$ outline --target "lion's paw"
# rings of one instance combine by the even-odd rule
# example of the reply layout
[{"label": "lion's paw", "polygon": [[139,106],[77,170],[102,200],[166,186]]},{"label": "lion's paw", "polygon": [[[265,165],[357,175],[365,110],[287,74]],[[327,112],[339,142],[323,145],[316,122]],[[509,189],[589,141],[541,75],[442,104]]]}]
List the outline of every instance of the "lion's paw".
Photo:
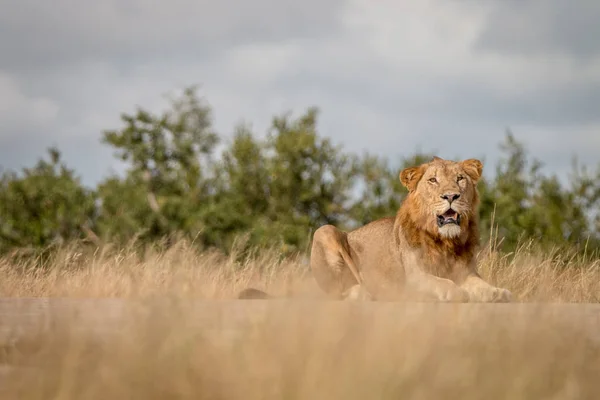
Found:
[{"label": "lion's paw", "polygon": [[443,302],[455,302],[464,303],[470,301],[470,296],[468,292],[459,286],[454,285],[452,286],[448,286],[439,288],[436,292],[438,299]]},{"label": "lion's paw", "polygon": [[361,285],[357,284],[348,289],[343,295],[344,299],[347,300],[370,301],[374,300],[369,292]]},{"label": "lion's paw", "polygon": [[504,302],[509,303],[507,302],[512,302],[512,294],[509,290],[502,288],[497,288],[500,290],[500,294],[498,297],[498,301],[496,302]]},{"label": "lion's paw", "polygon": [[512,301],[512,293],[506,289],[490,286],[488,287],[480,287],[476,288],[470,292],[471,297],[471,301],[476,302],[508,303]]}]

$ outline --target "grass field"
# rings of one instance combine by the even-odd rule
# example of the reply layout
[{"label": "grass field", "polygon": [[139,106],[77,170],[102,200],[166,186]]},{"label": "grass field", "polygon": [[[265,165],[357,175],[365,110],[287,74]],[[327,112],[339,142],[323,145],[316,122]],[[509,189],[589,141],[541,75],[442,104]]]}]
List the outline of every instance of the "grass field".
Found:
[{"label": "grass field", "polygon": [[[589,329],[590,319],[579,323],[575,312],[567,319],[552,310],[550,303],[596,303],[600,298],[600,259],[563,250],[541,252],[532,245],[524,245],[514,254],[503,255],[486,246],[479,256],[480,271],[486,279],[513,292],[517,303],[539,303],[535,310],[524,308],[529,304],[509,305],[431,305],[382,303],[376,304],[323,301],[303,258],[282,260],[276,250],[256,252],[244,258],[206,251],[196,251],[190,243],[182,242],[167,251],[149,251],[142,255],[133,249],[84,250],[76,245],[67,246],[45,261],[22,252],[0,259],[0,296],[10,297],[124,298],[134,300],[125,313],[126,323],[115,328],[119,334],[100,337],[80,328],[86,320],[75,313],[56,314],[49,329],[5,340],[0,349],[0,363],[10,367],[0,387],[1,398],[27,399],[194,399],[400,399],[567,399],[600,398],[600,344],[598,330]],[[241,327],[200,323],[188,305],[190,300],[213,300],[215,308],[249,285],[293,300],[251,301],[242,304],[262,304],[260,317]],[[226,311],[214,321],[232,318],[231,311]],[[251,313],[254,308],[247,307],[240,312]]]},{"label": "grass field", "polygon": [[[101,249],[90,249],[75,245],[62,247],[50,257],[42,258],[21,250],[0,259],[0,297],[103,297],[136,298],[159,295],[173,295],[177,297],[212,299],[233,298],[241,289],[250,286],[266,290],[278,296],[317,296],[321,294],[310,274],[306,255],[294,258],[282,258],[276,249],[250,252],[242,258],[235,245],[229,256],[217,251],[199,251],[190,242],[182,241],[166,250],[146,250],[143,254],[133,245],[123,249],[106,246]],[[513,291],[515,301],[534,302],[600,302],[600,257],[596,254],[576,253],[569,249],[559,248],[541,251],[532,241],[518,247],[517,252],[505,254],[496,251],[494,245],[483,247],[478,255],[479,271],[486,280]]]}]

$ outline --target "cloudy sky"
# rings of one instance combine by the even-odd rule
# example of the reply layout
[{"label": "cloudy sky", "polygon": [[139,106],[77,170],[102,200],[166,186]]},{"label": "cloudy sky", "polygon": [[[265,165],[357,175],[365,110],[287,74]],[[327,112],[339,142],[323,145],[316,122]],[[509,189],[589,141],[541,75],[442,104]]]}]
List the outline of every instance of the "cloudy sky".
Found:
[{"label": "cloudy sky", "polygon": [[53,0],[0,0],[0,165],[7,169],[32,165],[48,145],[58,145],[70,166],[75,167],[87,184],[95,184],[115,167],[111,149],[100,143],[101,130],[121,127],[118,114],[134,110],[136,104],[158,112],[165,106],[165,95],[192,84],[200,84],[200,93],[214,109],[215,127],[226,137],[240,121],[250,122],[258,133],[264,133],[272,116],[289,110],[300,113],[313,104],[321,108],[320,131],[353,152],[365,150],[393,158],[408,155],[418,149],[437,152],[441,157],[484,157],[490,171],[499,155],[498,147],[508,126],[546,166],[546,172],[562,174],[569,170],[573,154],[590,166],[598,165],[600,149],[600,2],[589,0],[488,1],[480,0],[303,0],[173,0],[166,2],[147,0]]}]

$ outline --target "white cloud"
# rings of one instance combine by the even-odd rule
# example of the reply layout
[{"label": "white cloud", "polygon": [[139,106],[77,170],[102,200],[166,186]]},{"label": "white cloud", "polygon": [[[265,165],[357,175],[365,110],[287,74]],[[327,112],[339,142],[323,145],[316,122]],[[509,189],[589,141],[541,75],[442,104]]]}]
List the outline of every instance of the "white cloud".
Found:
[{"label": "white cloud", "polygon": [[233,79],[237,85],[243,85],[250,88],[259,88],[268,85],[273,85],[276,80],[282,76],[288,75],[298,57],[305,55],[302,51],[303,49],[293,43],[289,44],[252,44],[236,47],[227,52],[223,58],[222,63],[226,70],[227,75]]},{"label": "white cloud", "polygon": [[[3,93],[0,97],[0,119],[5,131],[15,127],[15,124],[41,128],[43,125],[53,121],[57,116],[60,106],[48,98],[34,96],[30,97],[25,95],[15,80],[8,75],[0,71],[0,93]],[[4,133],[0,132],[0,138]]]},{"label": "white cloud", "polygon": [[576,4],[558,0],[530,0],[525,2],[517,0],[490,1],[490,12],[486,15],[485,28],[476,43],[478,48],[486,49],[505,54],[518,54],[527,56],[538,55],[546,56],[551,55],[564,55],[578,60],[583,63],[597,58],[600,51],[600,42],[596,39],[600,33],[600,26],[598,22],[600,15],[600,8],[596,0],[578,0]]},{"label": "white cloud", "polygon": [[35,65],[43,64],[56,66],[83,61],[96,61],[110,59],[116,62],[130,63],[140,59],[159,60],[164,57],[182,59],[199,58],[206,59],[228,47],[242,43],[253,43],[267,41],[282,41],[299,36],[319,36],[334,28],[334,16],[343,0],[312,1],[276,0],[254,0],[250,2],[234,0],[175,0],[168,2],[137,0],[106,0],[99,2],[83,2],[72,0],[58,0],[51,2],[42,2],[35,0],[23,0],[3,5],[0,20],[1,32],[7,33],[0,36],[0,52],[4,55],[0,65],[21,66],[25,60],[27,69],[35,69]]},{"label": "white cloud", "polygon": [[[348,0],[303,3],[267,0],[252,3],[229,0],[223,3],[185,0],[156,4],[138,0],[101,2],[89,5],[67,0],[25,9],[33,0],[4,7],[0,22],[0,48],[2,52],[0,88],[3,93],[13,93],[10,108],[0,99],[0,121],[5,127],[9,116],[14,129],[0,131],[0,135],[15,135],[22,130],[41,135],[28,128],[31,109],[39,121],[47,121],[46,141],[75,141],[89,153],[99,153],[100,131],[120,126],[119,113],[133,111],[136,104],[157,112],[166,105],[164,94],[198,82],[201,94],[213,106],[217,131],[228,135],[238,121],[248,121],[262,134],[273,116],[292,109],[297,114],[314,105],[321,107],[320,131],[352,151],[366,150],[391,157],[405,155],[419,148],[448,157],[484,156],[490,162],[498,158],[497,145],[502,139],[505,127],[510,126],[518,137],[525,139],[534,155],[547,161],[549,170],[562,169],[573,153],[580,154],[583,161],[595,164],[600,145],[591,135],[600,123],[596,108],[600,98],[600,51],[591,54],[589,45],[584,59],[569,51],[555,51],[540,43],[551,38],[550,31],[571,28],[554,26],[556,19],[552,12],[540,13],[541,3],[521,9],[510,0],[500,8],[496,2],[425,0],[411,2]],[[509,21],[518,14],[535,14],[538,25],[529,27],[540,51],[511,51],[510,40],[491,40],[498,35],[497,18],[504,15]],[[75,167],[95,179],[112,164],[110,158],[97,158],[93,166],[80,156]],[[560,131],[578,140],[559,140]],[[529,28],[522,24],[514,27],[524,33]],[[20,44],[9,38],[22,37]]]}]

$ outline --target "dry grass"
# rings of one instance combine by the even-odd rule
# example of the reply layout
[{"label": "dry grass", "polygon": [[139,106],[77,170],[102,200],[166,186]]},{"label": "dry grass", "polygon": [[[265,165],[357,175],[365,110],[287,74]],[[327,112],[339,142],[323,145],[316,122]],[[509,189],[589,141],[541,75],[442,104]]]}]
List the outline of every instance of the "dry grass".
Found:
[{"label": "dry grass", "polygon": [[[148,250],[142,255],[132,246],[118,250],[109,247],[92,250],[72,245],[61,248],[45,261],[20,253],[0,259],[0,297],[118,297],[137,298],[158,295],[174,295],[178,297],[211,299],[232,298],[244,287],[253,286],[280,296],[319,296],[320,292],[310,274],[306,257],[282,258],[276,249],[251,252],[242,258],[235,247],[228,257],[217,251],[199,251],[190,243],[182,241],[166,250]],[[485,279],[514,293],[516,302],[600,302],[600,258],[562,249],[544,251],[538,250],[531,241],[519,247],[515,253],[501,254],[492,246],[484,247],[479,255],[479,269]]]},{"label": "dry grass", "polygon": [[[0,384],[0,397],[10,399],[196,399],[455,399],[560,399],[599,398],[600,352],[598,313],[585,315],[578,313],[587,305],[552,305],[544,303],[597,303],[600,297],[600,260],[563,251],[541,252],[528,243],[512,255],[502,255],[489,246],[479,255],[481,273],[489,280],[513,291],[519,303],[541,302],[537,309],[532,305],[461,305],[443,304],[357,303],[311,300],[320,295],[302,258],[282,260],[276,251],[262,251],[244,258],[197,250],[185,241],[166,251],[149,251],[142,255],[131,249],[88,251],[75,246],[62,248],[48,261],[15,255],[0,260],[0,295],[6,297],[115,297],[131,299],[122,314],[122,323],[109,326],[116,334],[98,337],[89,319],[65,309],[55,312],[52,328],[0,342],[0,363],[15,367]],[[226,301],[247,285],[265,289],[274,294],[303,298],[290,301]],[[92,312],[104,313],[100,306]]]},{"label": "dry grass", "polygon": [[180,301],[158,303],[146,300],[130,306],[123,313],[124,321],[113,336],[100,336],[78,329],[90,322],[63,309],[54,328],[7,345],[0,359],[16,368],[0,384],[0,397],[19,399],[424,399],[598,399],[600,388],[596,381],[600,375],[600,342],[597,331],[598,323],[576,324],[584,316],[572,309],[552,310],[537,308],[507,309],[504,305],[406,304],[382,303],[375,307],[372,303],[279,301],[217,302],[204,302],[212,311],[211,318],[202,318],[203,310]]},{"label": "dry grass", "polygon": [[43,262],[39,258],[23,256],[20,252],[0,260],[0,296],[15,297],[100,297],[139,298],[151,296],[173,295],[184,298],[214,299],[232,297],[242,289],[250,285],[266,289],[280,295],[291,294],[303,290],[310,277],[307,266],[296,258],[284,259],[273,249],[248,254],[243,258],[235,247],[228,256],[218,251],[200,251],[189,242],[181,241],[167,250],[147,249],[142,253],[133,246],[117,250],[109,246],[102,249],[87,249],[72,245],[59,249]]}]

